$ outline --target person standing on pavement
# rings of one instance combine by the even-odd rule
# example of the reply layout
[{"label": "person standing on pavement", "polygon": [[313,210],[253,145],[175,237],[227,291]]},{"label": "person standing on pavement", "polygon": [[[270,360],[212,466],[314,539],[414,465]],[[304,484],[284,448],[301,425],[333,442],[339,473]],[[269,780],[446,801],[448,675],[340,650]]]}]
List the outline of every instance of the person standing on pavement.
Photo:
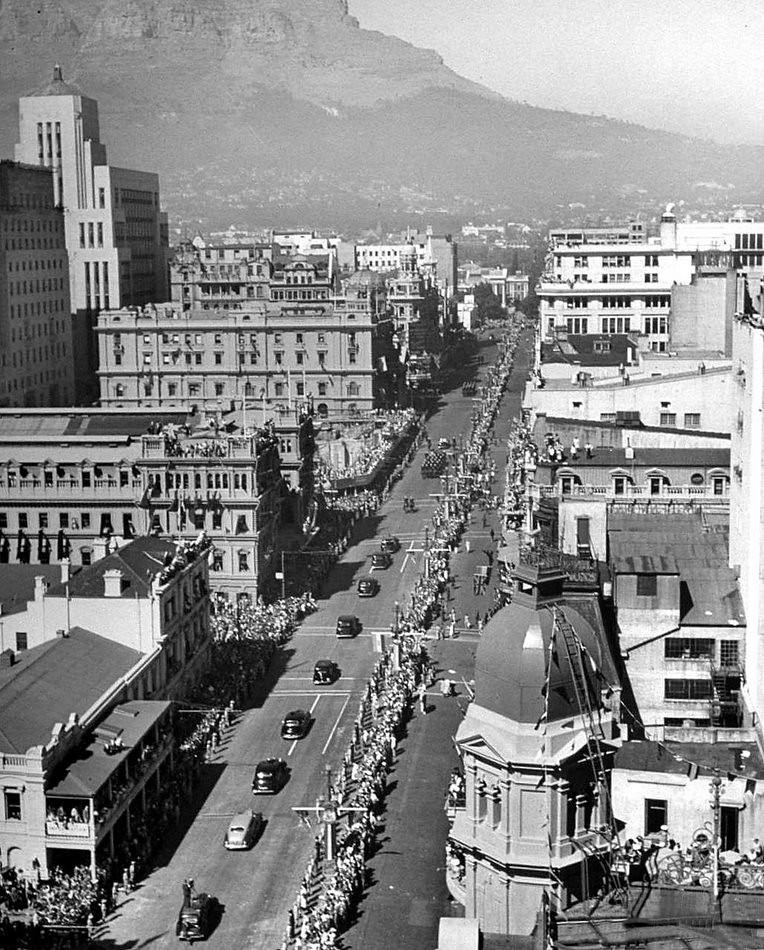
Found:
[{"label": "person standing on pavement", "polygon": [[426,687],[423,681],[419,686],[417,691],[420,711],[424,715],[428,713],[426,701]]},{"label": "person standing on pavement", "polygon": [[471,543],[469,539],[465,539],[465,549],[467,553],[470,553],[471,547]]}]

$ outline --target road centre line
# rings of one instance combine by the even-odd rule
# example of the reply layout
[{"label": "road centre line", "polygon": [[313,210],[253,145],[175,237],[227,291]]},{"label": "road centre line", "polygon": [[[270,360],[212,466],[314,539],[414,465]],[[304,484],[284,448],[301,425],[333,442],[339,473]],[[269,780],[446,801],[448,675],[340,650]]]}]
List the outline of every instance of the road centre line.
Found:
[{"label": "road centre line", "polygon": [[350,695],[348,695],[340,711],[329,735],[322,751],[322,755],[325,755],[328,747],[334,736],[340,722],[342,716],[349,702]]},{"label": "road centre line", "polygon": [[327,691],[315,689],[292,689],[290,690],[275,690],[270,694],[273,696],[308,696],[312,695],[323,696],[345,696],[350,695],[351,690]]}]

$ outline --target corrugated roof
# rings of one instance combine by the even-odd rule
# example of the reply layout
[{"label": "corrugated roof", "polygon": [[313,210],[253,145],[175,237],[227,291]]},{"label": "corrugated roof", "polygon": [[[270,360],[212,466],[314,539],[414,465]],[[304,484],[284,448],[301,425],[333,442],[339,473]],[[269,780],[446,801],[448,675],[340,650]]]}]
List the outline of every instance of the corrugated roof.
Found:
[{"label": "corrugated roof", "polygon": [[[132,750],[164,714],[171,705],[169,701],[140,701],[136,700],[116,706],[106,719],[102,721],[86,743],[77,749],[74,757],[57,772],[47,790],[47,794],[58,796],[93,796],[129,755]],[[102,731],[112,737],[121,737],[122,750],[113,754],[106,754],[104,740],[97,735]]]},{"label": "corrugated roof", "polygon": [[617,574],[679,574],[679,569],[674,558],[661,555],[639,555],[635,556],[613,557],[612,562],[613,572]]},{"label": "corrugated roof", "polygon": [[82,714],[122,676],[126,674],[140,659],[141,653],[80,627],[73,627],[69,637],[59,638],[19,654],[18,662],[10,668],[0,669],[0,752],[24,754],[30,746],[45,744],[49,741],[53,725],[57,722],[66,723],[73,712]]},{"label": "corrugated roof", "polygon": [[[632,456],[627,458],[625,449],[599,447],[594,449],[592,458],[586,458],[583,451],[576,460],[567,459],[562,463],[552,463],[558,466],[563,465],[573,468],[602,467],[612,468],[653,467],[658,469],[678,466],[699,469],[716,467],[721,468],[730,468],[730,449],[726,447],[698,448],[646,448],[638,447],[631,450]],[[540,461],[549,464],[542,451]]]},{"label": "corrugated roof", "polygon": [[683,626],[745,626],[745,614],[735,572],[728,566],[728,527],[718,525],[708,528],[702,523],[699,513],[679,513],[667,516],[623,513],[612,517],[609,522],[608,541],[611,562],[615,573],[667,573],[660,570],[640,570],[638,565],[673,560],[685,589],[681,600]]}]

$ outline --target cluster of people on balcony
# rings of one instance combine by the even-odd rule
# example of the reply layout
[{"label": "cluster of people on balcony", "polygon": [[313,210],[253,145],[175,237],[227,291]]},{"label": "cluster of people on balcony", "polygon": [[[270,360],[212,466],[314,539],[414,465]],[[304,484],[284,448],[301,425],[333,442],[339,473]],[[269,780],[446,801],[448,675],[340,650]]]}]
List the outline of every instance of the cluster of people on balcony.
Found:
[{"label": "cluster of people on balcony", "polygon": [[68,811],[61,804],[56,808],[49,805],[46,812],[46,822],[50,825],[55,825],[65,830],[70,828],[71,825],[88,824],[90,819],[90,807],[86,804],[79,808],[74,804]]}]

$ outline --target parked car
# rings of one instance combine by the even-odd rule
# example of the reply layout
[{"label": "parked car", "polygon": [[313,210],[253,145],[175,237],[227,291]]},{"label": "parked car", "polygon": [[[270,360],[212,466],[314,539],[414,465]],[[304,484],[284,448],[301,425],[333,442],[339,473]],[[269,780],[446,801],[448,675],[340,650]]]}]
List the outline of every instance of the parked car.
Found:
[{"label": "parked car", "polygon": [[342,615],[337,619],[336,632],[337,638],[351,638],[356,636],[361,630],[361,624],[359,618],[354,615]]},{"label": "parked car", "polygon": [[391,536],[384,537],[380,543],[380,549],[382,553],[393,554],[400,550],[401,544],[400,540],[395,536]]},{"label": "parked car", "polygon": [[305,710],[299,709],[288,712],[282,721],[281,732],[282,739],[298,739],[302,738],[306,735],[311,723],[311,714]]},{"label": "parked car", "polygon": [[193,893],[187,904],[185,901],[180,910],[176,926],[176,935],[179,939],[192,943],[196,940],[204,940],[209,934],[211,913],[213,898],[206,893]]},{"label": "parked car", "polygon": [[392,565],[393,561],[392,556],[388,553],[379,552],[373,554],[371,557],[371,565],[372,569],[387,569]]},{"label": "parked car", "polygon": [[253,794],[275,794],[286,784],[288,777],[288,769],[285,761],[277,758],[270,758],[261,761],[257,764],[253,778],[252,789]]},{"label": "parked car", "polygon": [[358,596],[363,597],[373,597],[380,591],[380,583],[374,578],[368,577],[370,578],[363,578],[358,582],[357,589]]},{"label": "parked car", "polygon": [[329,685],[339,678],[340,674],[340,670],[336,663],[330,660],[320,660],[315,663],[313,674],[313,683],[316,685]]},{"label": "parked car", "polygon": [[263,827],[263,817],[260,812],[248,811],[237,815],[232,819],[224,838],[224,845],[227,850],[245,850],[250,848],[258,838]]}]

